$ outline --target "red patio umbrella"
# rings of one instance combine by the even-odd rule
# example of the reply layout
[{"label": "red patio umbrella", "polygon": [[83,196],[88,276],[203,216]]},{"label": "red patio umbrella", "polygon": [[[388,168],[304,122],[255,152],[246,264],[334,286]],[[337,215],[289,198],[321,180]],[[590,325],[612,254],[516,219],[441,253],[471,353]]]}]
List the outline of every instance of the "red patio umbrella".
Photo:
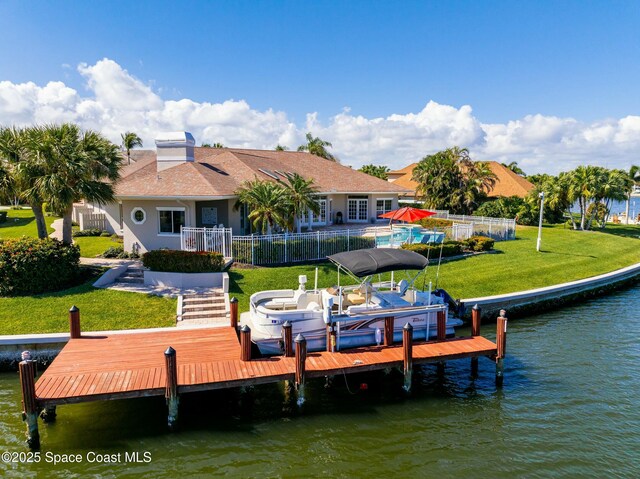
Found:
[{"label": "red patio umbrella", "polygon": [[397,220],[409,222],[414,222],[421,219],[432,216],[436,214],[436,212],[417,208],[409,207],[404,207],[396,210],[393,210],[379,216],[379,218],[385,218],[390,219],[390,225],[393,220]]}]

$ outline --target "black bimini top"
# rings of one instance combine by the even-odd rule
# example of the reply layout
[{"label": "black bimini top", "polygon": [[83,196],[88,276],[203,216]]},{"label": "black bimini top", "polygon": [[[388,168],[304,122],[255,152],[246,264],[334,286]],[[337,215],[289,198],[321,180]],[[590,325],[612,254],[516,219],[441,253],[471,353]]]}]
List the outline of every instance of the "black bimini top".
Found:
[{"label": "black bimini top", "polygon": [[373,248],[340,253],[328,256],[329,260],[352,273],[355,277],[363,277],[375,274],[398,270],[423,270],[428,264],[428,260],[423,256],[419,254],[408,250],[384,248],[377,249]]}]

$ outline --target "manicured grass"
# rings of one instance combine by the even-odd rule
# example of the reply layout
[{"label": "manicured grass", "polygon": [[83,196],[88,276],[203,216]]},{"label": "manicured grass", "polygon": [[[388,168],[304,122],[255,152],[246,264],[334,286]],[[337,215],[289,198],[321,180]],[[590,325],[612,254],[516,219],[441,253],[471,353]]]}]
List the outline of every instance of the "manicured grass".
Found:
[{"label": "manicured grass", "polygon": [[[14,238],[24,236],[37,236],[37,230],[34,216],[32,210],[28,209],[14,210],[10,209],[6,210],[2,210],[8,213],[7,221],[4,223],[0,223],[0,239],[7,238]],[[53,232],[51,225],[56,218],[52,216],[45,216],[45,220],[49,234]]]},{"label": "manicured grass", "polygon": [[63,332],[68,331],[68,310],[74,304],[81,310],[81,327],[83,331],[112,330],[158,327],[167,327],[175,325],[176,300],[135,293],[95,288],[91,285],[95,278],[86,283],[63,291],[32,296],[18,297],[0,297],[0,335]]},{"label": "manicured grass", "polygon": [[93,258],[105,252],[108,248],[122,246],[122,242],[116,241],[109,237],[102,237],[99,236],[95,237],[75,237],[73,242],[79,245],[82,257],[86,257]]},{"label": "manicured grass", "polygon": [[[640,227],[607,226],[606,232],[591,232],[573,231],[560,225],[543,227],[542,252],[536,252],[537,227],[517,227],[517,240],[495,243],[496,254],[487,254],[441,264],[437,285],[445,289],[455,298],[467,298],[506,293],[556,284],[597,275],[640,262]],[[230,273],[231,281],[231,294],[239,299],[240,311],[248,311],[249,295],[261,290],[297,288],[299,274],[306,274],[308,278],[307,287],[313,287],[315,265],[288,267],[247,269],[232,269]],[[319,287],[326,287],[337,283],[337,278],[334,267],[322,262],[319,266]],[[437,266],[433,265],[428,268],[427,280],[436,283]],[[343,275],[341,279],[342,284],[353,284],[352,280]]]}]

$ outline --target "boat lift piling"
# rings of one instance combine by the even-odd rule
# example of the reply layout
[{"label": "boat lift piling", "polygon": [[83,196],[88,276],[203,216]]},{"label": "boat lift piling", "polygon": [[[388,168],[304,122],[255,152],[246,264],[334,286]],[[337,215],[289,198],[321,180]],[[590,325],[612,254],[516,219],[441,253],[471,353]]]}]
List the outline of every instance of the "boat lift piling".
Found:
[{"label": "boat lift piling", "polygon": [[[476,304],[472,309],[472,321],[471,336],[480,336],[481,318],[481,308]],[[474,356],[471,360],[471,377],[475,379],[478,375],[478,358]]]}]

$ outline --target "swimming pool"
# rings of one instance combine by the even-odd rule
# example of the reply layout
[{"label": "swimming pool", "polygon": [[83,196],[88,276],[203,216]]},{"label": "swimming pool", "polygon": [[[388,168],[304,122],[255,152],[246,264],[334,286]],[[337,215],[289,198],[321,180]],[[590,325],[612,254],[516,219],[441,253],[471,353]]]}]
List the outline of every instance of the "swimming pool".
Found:
[{"label": "swimming pool", "polygon": [[427,230],[419,226],[403,227],[405,226],[394,226],[392,234],[381,235],[376,237],[376,247],[393,246],[407,243],[411,244],[416,243],[425,243],[440,244],[444,239],[446,233],[433,230]]}]

